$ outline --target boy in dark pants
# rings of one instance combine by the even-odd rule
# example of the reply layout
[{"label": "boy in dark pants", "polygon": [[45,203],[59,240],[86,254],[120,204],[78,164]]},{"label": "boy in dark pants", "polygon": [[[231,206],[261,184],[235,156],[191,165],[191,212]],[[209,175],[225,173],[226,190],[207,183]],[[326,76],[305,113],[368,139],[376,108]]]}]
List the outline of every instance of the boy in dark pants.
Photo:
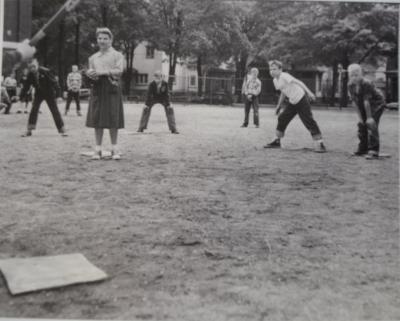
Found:
[{"label": "boy in dark pants", "polygon": [[154,105],[158,103],[164,106],[167,118],[169,130],[174,134],[179,134],[176,128],[176,124],[175,120],[174,111],[170,104],[169,95],[168,83],[162,80],[162,73],[158,71],[154,73],[155,81],[151,82],[148,89],[147,98],[142,114],[138,130],[138,132],[143,132],[147,127],[150,118],[151,110]]},{"label": "boy in dark pants", "polygon": [[352,100],[353,105],[357,111],[359,119],[358,128],[359,145],[357,150],[353,155],[360,156],[366,155],[366,159],[375,159],[379,157],[379,150],[380,146],[379,137],[379,132],[378,128],[380,119],[385,107],[385,102],[382,93],[377,89],[373,83],[363,77],[361,65],[356,64],[352,64],[348,67],[349,79],[348,90]]},{"label": "boy in dark pants", "polygon": [[[291,120],[298,114],[301,120],[310,133],[316,144],[314,151],[320,153],[326,152],[321,133],[318,125],[314,119],[311,111],[311,107],[308,98],[315,100],[315,96],[304,83],[287,73],[282,71],[282,63],[276,60],[269,62],[270,73],[273,78],[274,85],[276,89],[281,91],[281,93],[276,110],[276,114],[278,115],[278,122],[276,132],[276,138],[270,143],[263,147],[266,148],[281,148],[281,139],[284,135],[286,129]],[[280,112],[282,104],[286,96],[289,100],[289,104]]]},{"label": "boy in dark pants", "polygon": [[31,136],[33,131],[36,127],[39,110],[41,103],[45,100],[51,112],[58,131],[63,136],[67,136],[62,118],[57,105],[57,97],[60,97],[60,93],[61,91],[55,77],[50,70],[38,64],[37,60],[33,60],[29,65],[29,72],[26,84],[20,95],[23,98],[26,93],[25,91],[29,90],[32,85],[35,89],[35,94],[28,122],[27,131],[22,136],[24,137]]},{"label": "boy in dark pants", "polygon": [[79,71],[78,70],[78,66],[73,64],[72,68],[72,72],[68,74],[67,79],[67,85],[68,89],[67,94],[67,99],[65,111],[65,116],[68,113],[72,100],[74,100],[76,104],[77,115],[81,117],[80,106],[80,89],[82,85],[82,77]]},{"label": "boy in dark pants", "polygon": [[258,96],[260,95],[261,89],[261,82],[258,78],[258,68],[252,68],[249,75],[247,75],[243,85],[243,93],[245,97],[245,117],[243,125],[241,127],[243,128],[248,126],[249,120],[249,114],[252,107],[253,107],[254,119],[254,124],[258,129],[259,125],[259,100]]}]

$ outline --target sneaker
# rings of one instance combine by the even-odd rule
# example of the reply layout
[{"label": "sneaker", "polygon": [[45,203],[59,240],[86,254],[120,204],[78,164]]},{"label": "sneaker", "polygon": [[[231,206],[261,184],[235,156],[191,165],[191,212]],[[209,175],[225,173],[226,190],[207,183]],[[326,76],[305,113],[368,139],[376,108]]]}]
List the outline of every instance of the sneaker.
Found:
[{"label": "sneaker", "polygon": [[121,156],[119,152],[112,151],[112,159],[115,160],[120,160],[121,158]]},{"label": "sneaker", "polygon": [[379,157],[379,153],[376,151],[374,151],[370,150],[365,157],[368,160],[378,159]]},{"label": "sneaker", "polygon": [[102,156],[102,152],[100,151],[95,151],[91,158],[93,160],[101,160]]},{"label": "sneaker", "polygon": [[320,144],[319,142],[314,150],[314,152],[319,153],[324,153],[326,152],[326,148],[324,144],[324,143],[321,142]]},{"label": "sneaker", "polygon": [[275,139],[275,140],[268,144],[263,147],[265,148],[280,148],[281,146],[280,139]]},{"label": "sneaker", "polygon": [[369,153],[367,152],[369,151],[363,150],[359,150],[359,149],[352,154],[355,156],[363,156]]},{"label": "sneaker", "polygon": [[32,131],[28,130],[23,134],[22,133],[21,137],[27,137],[32,136]]}]

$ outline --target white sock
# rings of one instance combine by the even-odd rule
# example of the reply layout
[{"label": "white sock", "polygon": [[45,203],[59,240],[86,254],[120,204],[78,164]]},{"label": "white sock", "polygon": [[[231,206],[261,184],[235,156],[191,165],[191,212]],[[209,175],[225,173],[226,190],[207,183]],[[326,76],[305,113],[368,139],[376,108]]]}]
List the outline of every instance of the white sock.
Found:
[{"label": "white sock", "polygon": [[113,144],[115,145],[112,145],[112,151],[117,152],[118,151],[118,147],[117,144]]},{"label": "white sock", "polygon": [[102,149],[101,145],[96,145],[95,148],[96,153],[97,152],[101,152],[102,150]]},{"label": "white sock", "polygon": [[317,144],[319,144],[323,143],[323,140],[322,139],[318,139],[317,141],[316,139]]}]

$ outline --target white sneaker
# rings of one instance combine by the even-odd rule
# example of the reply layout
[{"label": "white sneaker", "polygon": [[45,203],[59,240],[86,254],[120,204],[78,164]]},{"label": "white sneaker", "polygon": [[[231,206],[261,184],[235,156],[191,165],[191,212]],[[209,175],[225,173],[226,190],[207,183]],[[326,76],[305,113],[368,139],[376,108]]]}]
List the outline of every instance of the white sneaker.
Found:
[{"label": "white sneaker", "polygon": [[120,160],[121,158],[121,156],[119,152],[112,151],[112,159],[115,160]]},{"label": "white sneaker", "polygon": [[102,151],[95,151],[91,158],[93,160],[101,160],[102,153],[100,152]]}]

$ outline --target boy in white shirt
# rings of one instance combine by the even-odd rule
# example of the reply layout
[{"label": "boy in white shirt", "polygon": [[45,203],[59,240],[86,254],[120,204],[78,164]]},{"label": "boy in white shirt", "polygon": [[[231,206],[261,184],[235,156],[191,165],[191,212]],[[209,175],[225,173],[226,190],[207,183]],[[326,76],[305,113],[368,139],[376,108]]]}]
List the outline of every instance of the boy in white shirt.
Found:
[{"label": "boy in white shirt", "polygon": [[259,106],[258,97],[261,92],[261,82],[258,78],[258,74],[259,72],[257,68],[251,68],[250,74],[246,75],[242,88],[242,92],[245,97],[245,117],[243,125],[240,127],[244,128],[248,126],[249,120],[249,114],[252,106],[253,108],[254,120],[254,124],[258,129],[259,125]]},{"label": "boy in white shirt", "polygon": [[[314,119],[311,111],[311,107],[308,98],[315,101],[315,96],[304,83],[287,73],[282,71],[282,63],[276,60],[274,60],[269,62],[270,73],[273,78],[273,82],[276,89],[282,91],[277,105],[276,112],[278,116],[278,122],[276,132],[276,138],[270,143],[263,147],[266,148],[280,148],[281,144],[280,139],[284,137],[284,133],[291,120],[298,114],[301,120],[310,133],[313,139],[316,143],[315,152],[322,153],[326,151],[318,125]],[[288,106],[281,111],[281,106],[286,96],[289,100]]]}]

